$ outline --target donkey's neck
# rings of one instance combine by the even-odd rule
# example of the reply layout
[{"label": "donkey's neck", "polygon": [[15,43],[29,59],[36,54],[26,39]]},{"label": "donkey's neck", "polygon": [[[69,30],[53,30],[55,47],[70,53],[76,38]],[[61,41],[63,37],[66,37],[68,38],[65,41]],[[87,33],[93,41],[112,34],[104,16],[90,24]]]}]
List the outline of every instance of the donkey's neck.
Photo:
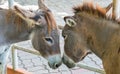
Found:
[{"label": "donkey's neck", "polygon": [[105,54],[107,54],[108,48],[109,46],[108,45],[110,42],[113,36],[113,35],[117,32],[115,31],[119,29],[119,25],[117,23],[101,18],[97,17],[97,18],[92,17],[88,17],[88,22],[86,22],[86,27],[88,31],[87,30],[88,33],[91,37],[92,44],[90,45],[91,47],[91,49],[98,57],[102,59]]},{"label": "donkey's neck", "polygon": [[11,21],[5,22],[7,21],[6,16],[6,15],[8,12],[8,10],[0,10],[0,46],[9,44],[14,43],[25,40],[29,39],[29,31],[28,33],[29,29],[24,21],[23,20],[23,24],[22,21],[20,25],[16,25],[14,22],[15,19],[16,21],[15,16],[16,15],[11,15],[10,20]]}]

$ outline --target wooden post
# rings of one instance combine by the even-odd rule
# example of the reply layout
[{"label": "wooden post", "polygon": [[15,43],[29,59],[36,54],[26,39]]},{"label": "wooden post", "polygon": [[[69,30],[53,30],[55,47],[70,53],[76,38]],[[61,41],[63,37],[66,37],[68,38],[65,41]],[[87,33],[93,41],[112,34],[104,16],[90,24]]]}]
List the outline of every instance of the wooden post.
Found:
[{"label": "wooden post", "polygon": [[[2,48],[2,45],[0,49],[1,50],[0,55],[0,74],[6,74],[7,72],[7,60],[9,55],[9,51],[10,52],[8,47],[9,45],[6,46],[5,44],[5,47]],[[9,3],[8,7],[9,5],[9,9],[12,8],[14,0],[8,0],[8,5]]]},{"label": "wooden post", "polygon": [[33,51],[23,47],[19,46],[16,44],[12,44],[11,46],[12,56],[12,60],[13,70],[16,70],[18,67],[18,61],[17,54],[17,50],[19,50],[33,54],[38,55],[42,55],[37,51]]},{"label": "wooden post", "polygon": [[17,69],[18,67],[18,61],[17,54],[17,50],[15,49],[13,45],[11,46],[12,56],[12,60],[13,70]]},{"label": "wooden post", "polygon": [[120,19],[120,0],[113,0],[113,10],[112,8],[113,18],[115,18],[116,20],[119,19]]},{"label": "wooden post", "polygon": [[8,46],[6,46],[2,48],[2,45],[0,51],[1,49],[2,53],[0,53],[0,74],[6,74],[7,72],[6,73],[7,66],[6,68],[7,61],[9,54],[10,50],[9,50]]},{"label": "wooden post", "polygon": [[13,7],[14,1],[15,0],[8,0],[8,5],[9,3],[8,7],[9,5],[9,9]]}]

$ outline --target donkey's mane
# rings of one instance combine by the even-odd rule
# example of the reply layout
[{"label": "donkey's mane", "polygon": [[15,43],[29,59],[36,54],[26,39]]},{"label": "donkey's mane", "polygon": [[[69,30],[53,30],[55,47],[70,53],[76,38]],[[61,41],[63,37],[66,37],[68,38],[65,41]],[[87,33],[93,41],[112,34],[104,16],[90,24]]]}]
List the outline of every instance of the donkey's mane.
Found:
[{"label": "donkey's mane", "polygon": [[[15,11],[10,9],[10,10],[7,11],[6,18],[6,22],[9,23],[12,21],[13,21],[13,23],[17,26],[17,30],[20,31],[22,30],[22,26],[24,23],[26,27],[27,25],[27,23],[15,13]],[[13,18],[14,18],[14,19],[13,20]],[[30,28],[30,27],[29,26],[29,28]]]},{"label": "donkey's mane", "polygon": [[99,6],[99,5],[92,3],[85,2],[87,3],[82,3],[84,4],[80,5],[73,7],[74,14],[75,13],[86,12],[86,13],[91,14],[94,16],[96,16],[104,18],[108,20],[114,21],[115,22],[119,24],[120,24],[120,19],[114,19],[117,18],[113,15],[115,14],[112,14],[112,18],[108,16],[106,16],[106,13],[108,10]]},{"label": "donkey's mane", "polygon": [[95,15],[96,16],[106,18],[106,10],[96,4],[96,6],[92,3],[82,3],[84,4],[73,7],[74,13],[83,12],[84,12]]},{"label": "donkey's mane", "polygon": [[44,11],[45,15],[44,16],[46,20],[48,27],[48,31],[50,34],[51,30],[51,29],[55,29],[56,27],[56,22],[53,15],[51,11]]},{"label": "donkey's mane", "polygon": [[[27,23],[20,17],[13,11],[15,10],[8,10],[7,14],[6,15],[6,19],[8,23],[10,22],[13,17],[14,17],[13,21],[15,25],[16,24],[17,25],[17,29],[20,30],[21,30],[21,26],[23,23],[27,25]],[[44,16],[48,26],[48,32],[52,31],[50,30],[56,28],[56,24],[53,14],[52,15],[51,11],[44,11]],[[28,30],[30,27],[31,26],[28,26]]]}]

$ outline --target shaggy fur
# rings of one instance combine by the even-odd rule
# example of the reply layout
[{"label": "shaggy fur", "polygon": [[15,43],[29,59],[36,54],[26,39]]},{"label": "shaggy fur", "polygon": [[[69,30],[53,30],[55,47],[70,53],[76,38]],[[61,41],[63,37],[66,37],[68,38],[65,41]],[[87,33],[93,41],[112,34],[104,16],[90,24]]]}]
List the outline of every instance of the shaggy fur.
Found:
[{"label": "shaggy fur", "polygon": [[[97,5],[96,6],[90,3],[84,3],[84,4],[73,8],[75,13],[75,15],[74,16],[70,16],[66,18],[65,17],[65,21],[69,18],[73,19],[76,23],[76,25],[72,27],[66,24],[62,32],[62,35],[67,38],[65,38],[65,44],[64,48],[65,52],[67,55],[68,56],[76,62],[80,61],[80,57],[83,56],[85,57],[87,55],[83,54],[83,53],[89,49],[90,50],[93,52],[102,60],[103,64],[106,74],[120,74],[120,24],[119,26],[118,21],[115,21],[114,18],[109,20],[107,19],[105,14],[106,12],[106,10],[101,7]],[[73,57],[74,56],[76,57]]]},{"label": "shaggy fur", "polygon": [[[58,55],[60,55],[59,38],[59,34],[54,17],[51,11],[45,10],[46,11],[42,10],[42,12],[39,8],[37,11],[32,12],[28,10],[22,9],[16,6],[15,5],[14,9],[0,9],[0,46],[14,43],[25,40],[28,40],[31,35],[31,41],[34,48],[38,51],[39,51],[42,56],[47,59],[51,67],[54,69],[60,66],[61,64],[61,58],[60,56],[52,57],[51,59],[51,56]],[[57,67],[55,66],[56,64],[57,62]],[[49,60],[48,58],[49,56]],[[52,62],[51,60],[52,58]]]}]

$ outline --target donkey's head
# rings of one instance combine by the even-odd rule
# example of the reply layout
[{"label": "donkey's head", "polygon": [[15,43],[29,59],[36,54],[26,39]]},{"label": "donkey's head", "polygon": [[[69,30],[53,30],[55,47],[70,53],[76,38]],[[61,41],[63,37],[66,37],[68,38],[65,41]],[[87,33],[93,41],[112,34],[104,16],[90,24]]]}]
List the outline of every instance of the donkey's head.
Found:
[{"label": "donkey's head", "polygon": [[[59,34],[58,30],[56,26],[56,23],[51,12],[52,11],[43,11],[42,14],[37,14],[36,16],[32,18],[34,21],[34,18],[36,22],[37,20],[37,22],[31,35],[33,36],[31,36],[33,47],[40,52],[42,56],[46,58],[49,62],[47,63],[51,66],[49,67],[56,68],[61,65],[61,57],[60,53],[59,40]],[[37,12],[40,13],[40,11]],[[38,18],[40,19],[37,19]]]},{"label": "donkey's head", "polygon": [[50,67],[54,69],[58,68],[61,64],[62,62],[60,53],[59,40],[59,34],[56,24],[55,20],[52,13],[49,9],[41,9],[40,11],[40,9],[35,12],[32,12],[21,9],[17,7],[15,7],[16,14],[20,16],[22,19],[26,21],[31,29],[31,33],[30,38],[31,38],[33,47],[40,52],[41,55],[48,60],[48,63]]},{"label": "donkey's head", "polygon": [[105,10],[100,7],[96,5],[96,9],[95,6],[93,4],[89,3],[86,3],[82,5],[77,7],[74,7],[75,15],[73,16],[66,16],[64,19],[64,20],[66,24],[62,32],[62,35],[64,38],[65,43],[64,48],[65,53],[64,54],[63,59],[63,63],[65,63],[68,67],[72,67],[76,65],[74,63],[78,62],[84,59],[85,56],[88,56],[86,55],[92,52],[90,50],[94,48],[92,48],[94,36],[93,32],[94,31],[90,29],[93,27],[93,24],[97,24],[99,23],[94,23],[94,21],[97,21],[93,18],[92,17],[92,16],[96,17],[96,18],[100,16],[103,17],[105,17],[105,12],[106,14]]},{"label": "donkey's head", "polygon": [[[85,56],[89,53],[90,53],[89,46],[88,48],[87,42],[87,38],[84,33],[83,31],[84,27],[80,26],[84,24],[83,22],[82,24],[83,20],[78,20],[82,17],[79,18],[75,16],[68,16],[64,18],[64,19],[66,23],[66,24],[62,32],[62,37],[63,35],[65,43],[64,48],[64,52],[65,50],[63,57],[63,63],[65,64],[70,68],[75,66],[75,62],[76,63],[84,59]],[[85,23],[85,20],[84,21]]]}]

